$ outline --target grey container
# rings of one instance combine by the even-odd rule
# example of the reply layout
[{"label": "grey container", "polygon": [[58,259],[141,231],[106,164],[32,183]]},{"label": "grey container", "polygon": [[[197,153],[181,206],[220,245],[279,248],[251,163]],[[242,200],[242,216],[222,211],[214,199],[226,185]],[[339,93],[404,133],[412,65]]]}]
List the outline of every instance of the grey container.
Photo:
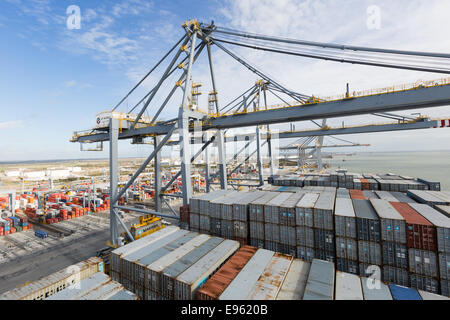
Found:
[{"label": "grey container", "polygon": [[335,194],[330,192],[321,193],[314,207],[313,213],[314,223],[314,227],[317,228],[327,230],[334,230],[334,225],[333,221],[334,219],[333,215],[335,202]]},{"label": "grey container", "polygon": [[232,239],[234,235],[234,228],[233,221],[229,220],[221,220],[221,237],[229,239]]},{"label": "grey container", "polygon": [[245,238],[249,237],[248,236],[248,226],[247,222],[239,221],[233,221],[234,235],[234,237]]},{"label": "grey container", "polygon": [[303,226],[297,226],[296,229],[296,238],[297,246],[304,246],[313,248],[315,247],[314,242],[314,229],[309,227]]},{"label": "grey container", "polygon": [[295,227],[296,225],[296,206],[297,204],[304,195],[304,192],[298,192],[293,194],[280,206],[279,211],[279,224],[282,225],[290,226]]},{"label": "grey container", "polygon": [[200,225],[200,219],[199,214],[192,212],[191,212],[189,216],[190,222],[190,227],[193,228],[199,229]]},{"label": "grey container", "polygon": [[375,192],[380,199],[385,200],[391,202],[399,202],[399,200],[392,195],[389,191],[375,191]]},{"label": "grey container", "polygon": [[218,298],[220,300],[240,300],[245,299],[254,285],[255,285],[267,265],[268,265],[274,254],[274,252],[268,250],[262,249],[258,249],[256,252],[242,269],[231,282]]},{"label": "grey container", "polygon": [[315,258],[318,259],[323,260],[334,263],[335,261],[335,253],[334,251],[330,251],[315,249]]},{"label": "grey container", "polygon": [[[212,199],[204,205],[205,208],[201,211],[213,218],[223,219],[224,211],[228,210],[228,215],[232,217],[232,207],[229,206],[224,209],[224,204],[229,204],[235,196],[237,196],[240,194],[236,191],[232,191],[228,190],[228,192],[224,193],[219,196]],[[227,219],[230,220],[232,219]]]},{"label": "grey container", "polygon": [[413,288],[418,289],[437,294],[439,293],[439,281],[436,279],[416,274],[410,274],[410,287]]},{"label": "grey container", "polygon": [[450,218],[449,218],[433,208],[427,205],[423,204],[414,203],[409,205],[429,221],[436,227],[437,241],[437,245],[439,253],[440,252],[450,253]]},{"label": "grey container", "polygon": [[356,238],[357,234],[356,229],[356,217],[354,212],[353,205],[351,199],[341,198],[336,198],[335,210],[334,214],[335,224],[335,232],[336,236],[351,238]]},{"label": "grey container", "polygon": [[250,246],[253,246],[258,248],[262,248],[262,250],[265,246],[265,241],[260,239],[258,239],[250,238],[249,242]]},{"label": "grey container", "polygon": [[265,223],[264,227],[265,239],[267,241],[281,242],[280,241],[280,229],[278,224]]},{"label": "grey container", "polygon": [[334,300],[335,274],[335,269],[334,264],[330,262],[317,259],[314,259],[312,262],[305,289],[303,300]]},{"label": "grey container", "polygon": [[280,244],[277,242],[265,240],[264,244],[265,242],[264,248],[268,250],[270,250],[276,252],[280,252]]},{"label": "grey container", "polygon": [[388,201],[380,199],[371,199],[370,201],[378,216],[379,216],[380,222],[381,237],[383,241],[389,241],[404,244],[406,243],[406,224],[405,220],[398,212]]},{"label": "grey container", "polygon": [[214,218],[210,218],[210,231],[212,235],[221,236],[221,219]]},{"label": "grey container", "polygon": [[379,219],[369,200],[352,200],[355,213],[356,217],[357,229],[358,240],[361,240],[377,242],[381,242],[380,223]]},{"label": "grey container", "polygon": [[296,205],[296,224],[300,226],[304,226],[313,227],[314,225],[313,212],[314,206],[316,202],[319,197],[319,193],[306,193],[302,198]]},{"label": "grey container", "polygon": [[351,199],[350,197],[349,190],[347,189],[342,188],[338,188],[336,192],[336,198],[340,198]]},{"label": "grey container", "polygon": [[450,297],[450,280],[445,280],[441,279],[440,281],[441,287],[441,294],[445,296]]},{"label": "grey container", "polygon": [[368,190],[362,190],[363,194],[366,198],[366,199],[370,200],[371,199],[379,199],[379,198],[375,192]]},{"label": "grey container", "polygon": [[448,253],[439,253],[439,264],[440,274],[440,278],[446,280],[450,280],[450,254]]},{"label": "grey container", "polygon": [[359,262],[369,264],[380,265],[382,264],[381,247],[379,243],[368,241],[358,241],[358,258]]},{"label": "grey container", "polygon": [[431,277],[438,277],[437,264],[437,260],[436,253],[430,251],[411,248],[409,250],[409,272]]},{"label": "grey container", "polygon": [[[148,244],[158,240],[173,233],[180,231],[179,227],[173,226],[169,226],[150,235],[146,237],[139,239],[119,248],[112,251],[110,255],[110,270],[120,275],[121,269],[121,259],[126,255],[146,246]],[[189,232],[186,231],[181,231],[183,235]],[[113,280],[118,281],[121,279],[114,279]]]},{"label": "grey container", "polygon": [[349,260],[348,259],[336,258],[336,269],[340,271],[358,275],[359,273],[359,266],[357,261]]},{"label": "grey container", "polygon": [[194,298],[196,290],[234,253],[239,247],[239,242],[231,240],[225,240],[205,255],[193,265],[177,277],[175,281],[175,300],[191,300]]},{"label": "grey container", "polygon": [[190,233],[181,238],[175,240],[169,243],[164,246],[156,248],[150,253],[142,257],[138,260],[134,262],[134,280],[136,291],[140,297],[147,299],[149,295],[146,295],[146,287],[150,292],[151,286],[150,282],[152,278],[146,273],[147,266],[158,260],[178,248],[198,235],[198,234],[194,232],[190,232]]},{"label": "grey container", "polygon": [[265,240],[265,230],[264,223],[262,222],[250,221],[249,224],[249,228],[250,238],[258,239],[261,240]]},{"label": "grey container", "polygon": [[253,201],[249,204],[249,217],[250,221],[253,221],[264,222],[264,205],[268,202],[280,194],[277,192],[265,192],[265,194],[259,198]]},{"label": "grey container", "polygon": [[160,295],[159,290],[161,285],[160,282],[160,275],[163,270],[184,256],[191,252],[211,238],[211,237],[207,235],[201,234],[193,239],[172,251],[147,266],[145,271],[146,277],[145,287],[146,291],[151,291]]},{"label": "grey container", "polygon": [[409,264],[408,255],[408,249],[406,245],[397,243],[389,242],[383,242],[382,247],[383,265],[388,265],[404,269],[408,269],[408,262]]},{"label": "grey container", "polygon": [[192,197],[190,200],[190,212],[192,213],[193,212],[198,214],[201,213],[207,214],[209,205],[209,201],[215,199],[224,195],[230,192],[230,190],[219,190],[212,192]]},{"label": "grey container", "polygon": [[142,298],[144,295],[142,289],[144,282],[144,277],[145,277],[143,269],[140,263],[141,260],[151,254],[163,248],[175,248],[182,245],[197,236],[198,234],[193,232],[189,232],[184,230],[180,230],[165,237],[161,237],[156,241],[149,243],[140,249],[122,257],[121,264],[120,281],[127,289],[132,291]]},{"label": "grey container", "polygon": [[210,218],[209,216],[201,215],[199,217],[199,228],[200,230],[209,232],[210,230]]},{"label": "grey container", "polygon": [[195,263],[202,257],[219,245],[225,239],[217,237],[214,237],[209,239],[204,243],[166,268],[163,271],[160,276],[160,287],[158,292],[161,296],[170,300],[174,300],[174,279],[179,275],[186,270]]},{"label": "grey container", "polygon": [[335,300],[364,300],[363,295],[361,283],[360,278],[356,275],[344,272],[338,271],[336,272],[335,295]]},{"label": "grey container", "polygon": [[278,246],[279,252],[295,257],[296,255],[297,248],[298,247],[285,244],[279,244]]},{"label": "grey container", "polygon": [[364,300],[392,300],[392,296],[391,294],[388,286],[379,280],[367,278],[368,277],[361,277],[361,282],[363,290]]},{"label": "grey container", "polygon": [[238,221],[243,221],[245,222],[249,220],[249,204],[253,201],[258,199],[263,196],[264,196],[265,192],[259,191],[255,192],[250,192],[244,197],[235,201],[233,205],[233,220]]},{"label": "grey container", "polygon": [[303,246],[297,246],[297,253],[296,257],[302,260],[304,260],[310,262],[314,259],[315,255],[315,251],[314,248],[307,247]]},{"label": "grey container", "polygon": [[[335,242],[336,240],[336,257],[339,258],[351,260],[356,261],[358,261],[358,253],[357,242],[355,239],[339,237],[336,237]],[[342,270],[340,271],[344,271],[346,270]]]},{"label": "grey container", "polygon": [[364,277],[368,277],[380,279],[382,278],[382,274],[383,274],[381,266],[372,264],[363,263],[359,263],[359,272],[360,276]]},{"label": "grey container", "polygon": [[224,220],[228,220],[232,221],[233,219],[233,208],[234,204],[239,202],[241,200],[248,196],[248,193],[244,192],[236,192],[238,193],[234,193],[230,196],[224,197],[226,198],[222,201],[221,212],[221,219]]},{"label": "grey container", "polygon": [[297,245],[296,236],[296,231],[295,227],[288,226],[284,225],[280,225],[279,229],[280,231],[280,242],[281,244],[285,244],[291,246],[295,246]]},{"label": "grey container", "polygon": [[282,286],[275,300],[302,300],[311,265],[311,263],[299,260],[300,259],[294,259],[291,264],[290,268],[286,276]]},{"label": "grey container", "polygon": [[314,229],[314,234],[315,248],[321,250],[329,251],[334,253],[335,251],[335,244],[334,233],[335,232],[326,230],[318,229]]},{"label": "grey container", "polygon": [[292,193],[284,192],[278,195],[278,196],[274,198],[264,205],[264,222],[266,223],[279,224],[279,215],[280,207],[282,207],[289,197],[293,195]]},{"label": "grey container", "polygon": [[410,203],[417,203],[416,201],[409,197],[405,194],[401,192],[391,192],[391,193],[399,202]]}]

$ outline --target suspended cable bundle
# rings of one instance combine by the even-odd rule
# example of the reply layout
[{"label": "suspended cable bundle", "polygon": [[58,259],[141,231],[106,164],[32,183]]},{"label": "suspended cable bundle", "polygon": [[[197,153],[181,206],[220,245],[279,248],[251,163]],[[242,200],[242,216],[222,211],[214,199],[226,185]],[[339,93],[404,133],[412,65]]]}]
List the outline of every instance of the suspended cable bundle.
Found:
[{"label": "suspended cable bundle", "polygon": [[345,63],[357,64],[392,68],[409,70],[450,74],[450,54],[386,49],[352,46],[308,41],[262,35],[219,27],[212,28],[209,26],[204,28],[213,34],[212,39],[216,44],[220,42],[260,50],[280,53]]}]

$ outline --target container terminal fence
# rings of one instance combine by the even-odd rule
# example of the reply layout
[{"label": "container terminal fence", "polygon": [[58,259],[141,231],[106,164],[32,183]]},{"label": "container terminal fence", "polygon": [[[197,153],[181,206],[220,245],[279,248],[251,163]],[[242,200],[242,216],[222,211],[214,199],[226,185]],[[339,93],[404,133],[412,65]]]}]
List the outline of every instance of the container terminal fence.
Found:
[{"label": "container terminal fence", "polygon": [[27,300],[36,299],[59,300],[234,300],[426,300],[449,300],[449,298],[422,290],[383,282],[372,277],[365,277],[337,270],[333,262],[314,258],[310,261],[298,259],[293,256],[274,251],[247,245],[242,245],[237,241],[182,229],[176,226],[170,226],[112,251],[110,277],[103,272],[103,261],[96,257],[65,269],[35,282],[0,295],[0,300]]},{"label": "container terminal fence", "polygon": [[[308,262],[317,259],[328,261],[334,264],[337,271],[348,273],[364,277],[376,277],[388,284],[396,284],[450,297],[449,285],[450,281],[450,219],[448,215],[450,203],[450,193],[441,191],[417,190],[394,191],[346,189],[327,186],[281,187],[270,186],[257,191],[245,192],[222,190],[190,198],[190,205],[180,208],[184,212],[182,225],[188,230],[237,241],[242,246],[247,245],[280,253]],[[421,186],[429,186],[421,182]]]}]

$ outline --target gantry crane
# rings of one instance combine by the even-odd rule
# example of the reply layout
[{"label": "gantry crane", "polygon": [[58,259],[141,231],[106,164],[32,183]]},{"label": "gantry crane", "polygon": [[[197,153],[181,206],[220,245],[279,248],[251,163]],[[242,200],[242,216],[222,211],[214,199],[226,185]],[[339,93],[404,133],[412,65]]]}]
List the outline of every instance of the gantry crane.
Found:
[{"label": "gantry crane", "polygon": [[[269,125],[299,121],[311,121],[365,114],[372,114],[389,117],[388,113],[403,110],[450,105],[450,80],[446,78],[409,85],[362,92],[347,92],[340,97],[324,98],[297,92],[286,87],[251,64],[231,50],[228,46],[236,46],[313,59],[320,59],[344,63],[445,74],[450,74],[450,54],[362,47],[323,43],[255,34],[216,26],[213,22],[206,24],[191,19],[181,25],[185,33],[179,40],[111,111],[115,111],[154,70],[159,66],[175,51],[162,75],[151,90],[131,109],[129,113],[142,106],[135,117],[127,119],[109,118],[109,128],[74,133],[71,141],[84,143],[109,141],[110,163],[111,243],[116,245],[118,236],[117,222],[127,231],[129,238],[134,239],[118,215],[119,208],[161,216],[161,200],[165,196],[164,192],[180,175],[182,179],[182,198],[184,204],[188,204],[192,194],[190,163],[215,142],[219,156],[219,168],[217,174],[222,189],[227,188],[228,180],[225,153],[225,131],[231,128],[254,127],[258,158],[258,167],[261,167],[261,130],[268,128],[265,134],[270,160],[273,155],[271,142],[274,136]],[[224,110],[218,97],[212,54],[213,47],[224,52],[262,79],[262,83],[252,86],[258,89],[229,110]],[[132,139],[136,137],[151,137],[155,148],[141,166],[121,189],[117,191],[118,139]],[[118,201],[150,162],[154,160],[155,176],[155,211],[117,205]],[[193,65],[205,48],[207,52],[211,81],[210,107],[207,114],[190,108]],[[167,185],[161,187],[160,152],[175,132],[179,133],[181,169]],[[183,95],[177,118],[158,122],[159,115],[168,105],[178,88],[182,90]],[[327,129],[317,123],[319,129],[300,132],[297,136],[319,136],[339,133],[334,132],[368,132],[365,127]],[[179,69],[180,74],[167,97],[161,105],[155,105],[154,98],[163,83]],[[201,129],[203,146],[194,156],[190,155],[191,132]],[[262,99],[271,90],[283,100],[283,105],[271,109]],[[155,112],[149,123],[142,124],[140,120],[151,104]],[[419,122],[412,124],[401,124],[410,129]],[[290,135],[283,132],[278,134],[278,138]],[[383,130],[395,130],[390,125]],[[379,126],[374,132],[383,131]],[[295,101],[288,104],[288,99]]]}]

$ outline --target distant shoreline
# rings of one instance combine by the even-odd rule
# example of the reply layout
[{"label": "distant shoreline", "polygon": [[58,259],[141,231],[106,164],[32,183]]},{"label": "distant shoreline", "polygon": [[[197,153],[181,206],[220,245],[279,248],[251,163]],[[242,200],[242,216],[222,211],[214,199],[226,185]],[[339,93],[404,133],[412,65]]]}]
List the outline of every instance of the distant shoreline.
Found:
[{"label": "distant shoreline", "polygon": [[[0,161],[0,165],[21,164],[38,164],[49,163],[62,162],[85,161],[108,161],[110,158],[94,158],[86,159],[81,158],[77,159],[58,159],[36,160],[18,160],[4,161]],[[370,151],[348,152],[329,152],[332,154],[337,156],[342,155],[346,155],[350,153],[359,154],[383,153],[402,153],[425,152],[450,152],[450,148],[449,150],[424,150],[416,151],[418,150],[410,151]],[[119,159],[142,159],[146,157],[119,157]],[[323,153],[328,154],[328,151]]]}]

